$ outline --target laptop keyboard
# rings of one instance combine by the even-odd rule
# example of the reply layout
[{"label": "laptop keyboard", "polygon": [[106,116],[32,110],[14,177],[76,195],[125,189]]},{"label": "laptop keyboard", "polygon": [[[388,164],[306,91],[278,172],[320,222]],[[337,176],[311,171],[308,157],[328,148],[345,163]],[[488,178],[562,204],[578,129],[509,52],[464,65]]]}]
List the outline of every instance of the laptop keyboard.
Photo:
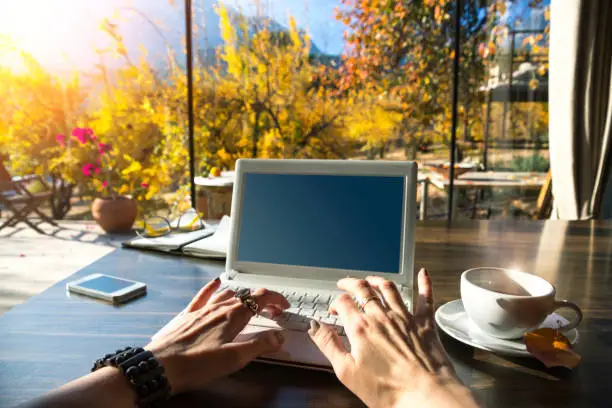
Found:
[{"label": "laptop keyboard", "polygon": [[[294,288],[292,289],[281,289],[276,291],[282,294],[289,302],[291,306],[278,316],[270,317],[263,316],[259,314],[253,317],[249,322],[249,324],[267,327],[306,332],[310,327],[310,320],[313,319],[325,323],[333,328],[340,335],[345,335],[344,329],[340,320],[335,316],[330,314],[328,311],[329,306],[334,299],[335,293],[331,292],[300,290]],[[222,285],[218,290],[230,289],[236,291],[242,289],[243,287],[232,285]]]}]

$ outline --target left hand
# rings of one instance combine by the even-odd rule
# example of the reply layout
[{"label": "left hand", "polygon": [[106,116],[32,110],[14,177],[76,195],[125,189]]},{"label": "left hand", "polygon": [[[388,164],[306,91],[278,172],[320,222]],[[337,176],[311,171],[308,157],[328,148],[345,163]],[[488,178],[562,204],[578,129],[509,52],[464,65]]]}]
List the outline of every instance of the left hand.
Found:
[{"label": "left hand", "polygon": [[[201,388],[212,381],[226,376],[241,369],[258,356],[279,350],[284,340],[279,331],[266,331],[244,342],[234,342],[235,337],[242,331],[252,316],[252,312],[238,299],[234,297],[235,293],[229,289],[213,295],[221,283],[216,279],[204,286],[187,307],[185,313],[180,316],[169,329],[159,333],[145,348],[151,351],[164,367],[174,394]],[[288,301],[279,293],[260,288],[250,292],[261,310],[265,309],[272,313],[279,313],[290,306]]]}]

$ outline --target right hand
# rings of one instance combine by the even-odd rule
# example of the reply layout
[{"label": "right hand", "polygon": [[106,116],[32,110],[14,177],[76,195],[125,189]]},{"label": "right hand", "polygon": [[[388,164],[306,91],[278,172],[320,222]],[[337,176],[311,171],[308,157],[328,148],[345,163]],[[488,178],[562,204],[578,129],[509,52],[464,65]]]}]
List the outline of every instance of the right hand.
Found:
[{"label": "right hand", "polygon": [[[330,305],[330,313],[338,315],[342,319],[351,348],[349,352],[334,330],[324,324],[312,321],[309,333],[314,342],[329,360],[340,381],[370,407],[439,406],[443,407],[476,406],[471,394],[459,381],[440,341],[435,328],[431,282],[426,272],[423,268],[418,275],[419,295],[414,316],[408,312],[396,287],[393,283],[380,277],[369,277],[364,280],[346,278],[338,281],[338,287],[348,292],[341,295]],[[363,312],[358,309],[350,295],[358,299],[373,298],[364,307]]]}]

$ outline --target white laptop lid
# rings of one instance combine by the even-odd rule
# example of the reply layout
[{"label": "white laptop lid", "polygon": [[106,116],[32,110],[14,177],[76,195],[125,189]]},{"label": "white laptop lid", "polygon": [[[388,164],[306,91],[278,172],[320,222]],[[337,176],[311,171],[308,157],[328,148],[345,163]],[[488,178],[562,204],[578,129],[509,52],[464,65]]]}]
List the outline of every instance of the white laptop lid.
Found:
[{"label": "white laptop lid", "polygon": [[236,181],[233,192],[229,248],[226,267],[228,273],[234,273],[335,281],[347,275],[354,277],[373,275],[382,276],[412,289],[414,272],[414,239],[415,233],[417,164],[412,162],[322,160],[273,160],[241,159],[236,163]]}]

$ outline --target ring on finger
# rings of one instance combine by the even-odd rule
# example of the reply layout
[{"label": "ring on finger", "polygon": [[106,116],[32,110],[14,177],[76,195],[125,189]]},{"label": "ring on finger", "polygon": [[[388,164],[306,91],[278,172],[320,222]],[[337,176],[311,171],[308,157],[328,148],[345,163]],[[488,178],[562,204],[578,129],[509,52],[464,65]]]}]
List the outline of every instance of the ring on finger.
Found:
[{"label": "ring on finger", "polygon": [[259,309],[259,305],[257,304],[255,299],[251,293],[250,289],[244,288],[236,292],[234,296],[240,300],[244,306],[246,306],[249,311],[254,315],[258,314]]},{"label": "ring on finger", "polygon": [[381,305],[382,303],[378,296],[369,296],[367,297],[358,299],[358,305],[361,311],[365,313],[365,308],[370,301],[374,301],[379,302]]}]

